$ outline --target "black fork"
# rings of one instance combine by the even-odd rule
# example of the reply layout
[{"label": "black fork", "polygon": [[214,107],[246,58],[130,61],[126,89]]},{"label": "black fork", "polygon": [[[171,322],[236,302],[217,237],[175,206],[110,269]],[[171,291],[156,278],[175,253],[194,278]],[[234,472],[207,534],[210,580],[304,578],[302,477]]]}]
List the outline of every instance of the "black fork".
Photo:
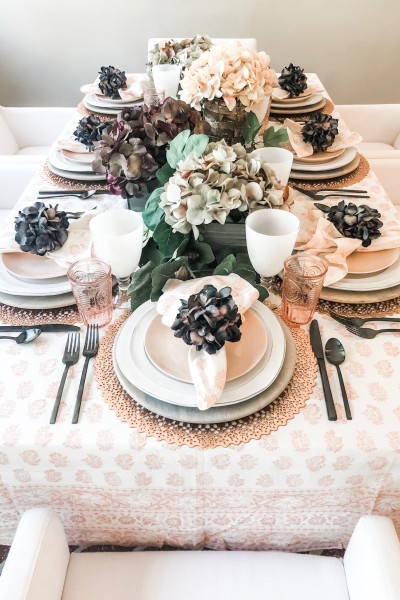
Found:
[{"label": "black fork", "polygon": [[65,367],[59,387],[53,408],[50,420],[50,424],[55,424],[57,417],[60,403],[62,396],[65,383],[69,368],[78,362],[80,349],[80,333],[75,333],[73,334],[69,334],[67,340],[62,361]]},{"label": "black fork", "polygon": [[73,415],[72,424],[76,424],[78,423],[82,397],[88,368],[89,360],[97,355],[99,346],[99,336],[98,325],[88,325],[83,353],[85,361],[82,373],[77,396]]}]

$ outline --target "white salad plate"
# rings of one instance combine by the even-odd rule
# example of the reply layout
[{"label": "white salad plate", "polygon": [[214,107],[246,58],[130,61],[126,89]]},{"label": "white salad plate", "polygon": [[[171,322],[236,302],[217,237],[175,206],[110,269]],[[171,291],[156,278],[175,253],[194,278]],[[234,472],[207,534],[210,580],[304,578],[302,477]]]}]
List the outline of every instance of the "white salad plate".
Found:
[{"label": "white salad plate", "polygon": [[393,265],[382,271],[375,273],[360,275],[348,275],[341,280],[329,286],[329,288],[333,289],[353,291],[374,291],[394,287],[400,284],[400,257]]},{"label": "white salad plate", "polygon": [[132,101],[126,101],[119,99],[113,99],[105,97],[94,95],[87,95],[86,98],[89,104],[96,107],[105,108],[110,108],[115,109],[119,111],[127,107],[133,107],[139,104],[143,104],[143,98]]},{"label": "white salad plate", "polygon": [[[180,406],[197,407],[195,389],[193,384],[180,381],[169,376],[158,370],[148,358],[144,348],[145,336],[149,325],[156,315],[156,304],[149,301],[138,308],[127,320],[121,328],[119,337],[115,344],[115,359],[119,369],[127,380],[143,392],[162,401]],[[257,365],[247,373],[240,377],[226,383],[223,393],[217,405],[226,406],[249,399],[264,390],[273,383],[280,371],[285,357],[285,338],[282,327],[273,312],[258,300],[249,310],[255,311],[261,317],[267,332],[268,343],[266,352]]]},{"label": "white salad plate", "polygon": [[290,101],[284,101],[286,100],[278,101],[273,99],[271,103],[271,107],[275,109],[289,109],[300,108],[314,105],[320,102],[324,99],[323,95],[320,93],[316,93],[303,99],[298,99],[298,102]]}]

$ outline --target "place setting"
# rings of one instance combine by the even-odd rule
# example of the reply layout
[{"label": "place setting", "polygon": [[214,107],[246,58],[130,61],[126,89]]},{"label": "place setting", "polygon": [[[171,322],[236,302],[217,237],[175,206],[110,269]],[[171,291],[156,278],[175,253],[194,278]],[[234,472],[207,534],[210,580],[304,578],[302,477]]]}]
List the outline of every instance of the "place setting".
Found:
[{"label": "place setting", "polygon": [[327,112],[326,108],[331,108],[331,102],[321,94],[324,90],[321,85],[309,83],[307,75],[301,67],[290,63],[288,66],[283,68],[278,78],[278,87],[273,89],[271,101],[271,117],[281,119],[286,116],[296,120],[302,116],[311,115],[318,111]]},{"label": "place setting", "polygon": [[295,249],[322,257],[328,263],[328,270],[321,295],[321,299],[333,302],[360,305],[386,301],[398,297],[400,281],[400,222],[393,206],[385,201],[375,201],[372,208],[366,195],[359,192],[358,198],[344,195],[339,198],[325,197],[321,192],[317,201],[310,205],[310,200],[300,195],[296,197],[293,209],[300,219],[302,225]]},{"label": "place setting", "polygon": [[132,108],[143,103],[143,91],[149,84],[146,74],[127,74],[123,71],[113,66],[102,66],[94,83],[82,85],[81,90],[85,95],[83,99],[83,105],[89,111],[103,116],[107,115],[116,116],[124,109]]}]

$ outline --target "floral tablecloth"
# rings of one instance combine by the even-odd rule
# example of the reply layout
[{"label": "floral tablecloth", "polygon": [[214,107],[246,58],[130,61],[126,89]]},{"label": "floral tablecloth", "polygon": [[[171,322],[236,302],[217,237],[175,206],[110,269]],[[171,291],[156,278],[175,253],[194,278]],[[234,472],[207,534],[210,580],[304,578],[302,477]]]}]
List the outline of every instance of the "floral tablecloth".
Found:
[{"label": "floral tablecloth", "polygon": [[[372,513],[390,515],[400,533],[400,368],[400,337],[383,335],[369,341],[355,337],[325,315],[317,315],[323,338],[338,337],[345,345],[347,356],[343,371],[353,415],[353,421],[345,421],[336,374],[328,368],[339,418],[337,422],[328,422],[319,376],[313,395],[303,410],[284,427],[257,441],[227,448],[202,449],[166,444],[144,435],[120,422],[101,397],[90,366],[79,425],[70,425],[82,364],[71,369],[56,425],[50,426],[48,422],[62,372],[61,358],[67,334],[42,334],[34,344],[24,346],[2,341],[0,381],[0,544],[10,544],[22,511],[33,506],[51,506],[58,512],[65,526],[70,543],[169,544],[193,548],[202,547],[241,549],[306,549],[336,547],[346,544],[359,515]],[[375,199],[383,200],[386,195],[371,172],[363,182]],[[41,183],[39,175],[20,203],[21,208]]]}]

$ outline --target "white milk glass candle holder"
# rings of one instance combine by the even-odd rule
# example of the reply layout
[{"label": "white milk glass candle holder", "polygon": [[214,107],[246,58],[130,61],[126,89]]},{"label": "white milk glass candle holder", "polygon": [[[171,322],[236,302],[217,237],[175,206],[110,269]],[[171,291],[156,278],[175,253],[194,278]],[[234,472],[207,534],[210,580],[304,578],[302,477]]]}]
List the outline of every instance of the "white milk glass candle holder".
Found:
[{"label": "white milk glass candle holder", "polygon": [[296,216],[288,211],[277,209],[261,209],[250,213],[246,220],[246,241],[248,253],[252,266],[260,276],[260,283],[270,292],[273,277],[283,269],[285,259],[291,255],[299,232],[300,222]]},{"label": "white milk glass candle holder", "polygon": [[180,80],[181,70],[181,66],[174,64],[160,64],[152,67],[152,70],[154,85],[158,92],[165,91],[165,98],[171,97],[176,99]]},{"label": "white milk glass candle holder", "polygon": [[112,274],[116,277],[119,287],[117,295],[114,299],[114,305],[127,300],[127,290],[129,286],[132,274],[138,266],[142,250],[143,240],[143,220],[141,214],[125,209],[107,210],[94,217],[89,224],[92,238],[94,255],[111,266]]},{"label": "white milk glass candle holder", "polygon": [[253,151],[250,155],[251,156],[258,159],[263,163],[267,163],[274,171],[278,180],[279,180],[282,186],[287,186],[293,162],[293,153],[286,149],[282,148],[260,148]]}]

